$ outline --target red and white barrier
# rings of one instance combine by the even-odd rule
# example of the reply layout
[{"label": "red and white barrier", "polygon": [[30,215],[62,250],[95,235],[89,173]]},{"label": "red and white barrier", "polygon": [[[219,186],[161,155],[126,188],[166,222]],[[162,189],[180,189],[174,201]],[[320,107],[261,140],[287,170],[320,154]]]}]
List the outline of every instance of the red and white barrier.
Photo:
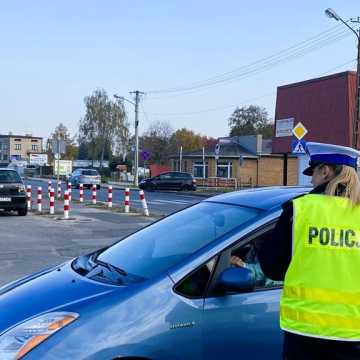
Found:
[{"label": "red and white barrier", "polygon": [[68,191],[65,191],[64,194],[64,219],[68,219],[69,217],[69,195]]},{"label": "red and white barrier", "polygon": [[57,186],[57,199],[60,199],[62,194],[62,190],[61,185],[62,185],[61,181],[58,181]]},{"label": "red and white barrier", "polygon": [[143,190],[139,190],[139,193],[142,206],[143,210],[145,216],[149,216],[149,212],[147,204],[145,197],[144,192]]},{"label": "red and white barrier", "polygon": [[81,204],[84,200],[84,189],[83,184],[80,184],[79,187],[79,200]]},{"label": "red and white barrier", "polygon": [[125,188],[125,213],[129,213],[130,207],[130,190],[129,188]]},{"label": "red and white barrier", "polygon": [[55,212],[55,191],[52,187],[50,190],[50,203],[49,210],[50,208],[50,213],[52,216]]},{"label": "red and white barrier", "polygon": [[94,185],[92,185],[92,204],[94,204],[94,206],[97,202],[96,195],[97,197],[97,187],[94,183]]},{"label": "red and white barrier", "polygon": [[28,210],[31,210],[32,196],[32,192],[31,185],[27,185],[27,206]]},{"label": "red and white barrier", "polygon": [[37,208],[38,212],[42,212],[42,187],[38,187],[37,190]]},{"label": "red and white barrier", "polygon": [[71,182],[68,182],[67,187],[68,194],[69,200],[69,205],[72,199],[71,193],[72,191],[72,186]]},{"label": "red and white barrier", "polygon": [[108,188],[108,206],[110,209],[113,205],[112,198],[113,198],[113,194],[112,192],[113,190],[111,185],[109,185]]},{"label": "red and white barrier", "polygon": [[48,196],[50,199],[50,193],[52,186],[52,182],[50,179],[48,182]]}]

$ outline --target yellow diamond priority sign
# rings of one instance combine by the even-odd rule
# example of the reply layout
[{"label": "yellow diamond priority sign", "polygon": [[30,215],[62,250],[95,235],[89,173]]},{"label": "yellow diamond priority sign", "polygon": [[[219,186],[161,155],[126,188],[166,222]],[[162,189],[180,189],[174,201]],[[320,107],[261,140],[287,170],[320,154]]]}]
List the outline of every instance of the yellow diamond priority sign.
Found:
[{"label": "yellow diamond priority sign", "polygon": [[299,122],[292,130],[292,132],[297,139],[300,140],[306,135],[308,131],[307,130],[301,122]]}]

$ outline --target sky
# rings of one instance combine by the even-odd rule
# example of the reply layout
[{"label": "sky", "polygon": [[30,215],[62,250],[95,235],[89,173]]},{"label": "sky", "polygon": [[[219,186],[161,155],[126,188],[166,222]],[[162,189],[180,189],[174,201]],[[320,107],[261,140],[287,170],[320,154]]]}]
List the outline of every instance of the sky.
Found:
[{"label": "sky", "polygon": [[[347,70],[355,70],[356,40],[354,35],[338,22],[325,16],[324,10],[330,6],[344,19],[360,16],[360,4],[358,0],[247,1],[243,0],[152,0],[39,0],[35,1],[21,0],[8,1],[0,0],[0,133],[29,134],[46,138],[60,122],[66,124],[72,136],[77,133],[79,120],[85,115],[84,97],[90,95],[95,89],[104,88],[110,97],[115,93],[132,99],[130,92],[136,90],[145,92],[141,99],[140,116],[140,134],[154,121],[168,121],[174,129],[185,127],[203,135],[218,137],[229,135],[228,119],[235,107],[253,104],[265,107],[270,117],[274,117],[277,86]],[[126,107],[131,127],[134,123],[133,107],[130,103]]]}]

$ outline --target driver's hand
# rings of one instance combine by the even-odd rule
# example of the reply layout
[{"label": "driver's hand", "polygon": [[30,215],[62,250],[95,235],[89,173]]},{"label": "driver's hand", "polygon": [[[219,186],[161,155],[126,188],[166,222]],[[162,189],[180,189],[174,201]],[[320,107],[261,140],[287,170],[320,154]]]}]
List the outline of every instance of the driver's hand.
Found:
[{"label": "driver's hand", "polygon": [[231,256],[230,263],[232,265],[239,267],[245,267],[245,262],[240,258],[236,256]]}]

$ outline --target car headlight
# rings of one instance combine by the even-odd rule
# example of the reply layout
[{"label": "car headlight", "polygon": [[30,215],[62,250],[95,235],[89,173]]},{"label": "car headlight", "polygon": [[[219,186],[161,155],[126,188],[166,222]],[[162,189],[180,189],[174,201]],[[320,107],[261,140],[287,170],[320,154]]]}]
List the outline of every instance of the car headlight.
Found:
[{"label": "car headlight", "polygon": [[21,193],[25,193],[25,186],[24,185],[20,185],[19,187],[18,185],[18,192]]},{"label": "car headlight", "polygon": [[6,360],[16,360],[20,359],[32,350],[49,337],[78,318],[80,314],[67,312],[53,312],[51,313],[45,314],[20,324],[16,326],[0,336],[0,349],[1,359]]}]

